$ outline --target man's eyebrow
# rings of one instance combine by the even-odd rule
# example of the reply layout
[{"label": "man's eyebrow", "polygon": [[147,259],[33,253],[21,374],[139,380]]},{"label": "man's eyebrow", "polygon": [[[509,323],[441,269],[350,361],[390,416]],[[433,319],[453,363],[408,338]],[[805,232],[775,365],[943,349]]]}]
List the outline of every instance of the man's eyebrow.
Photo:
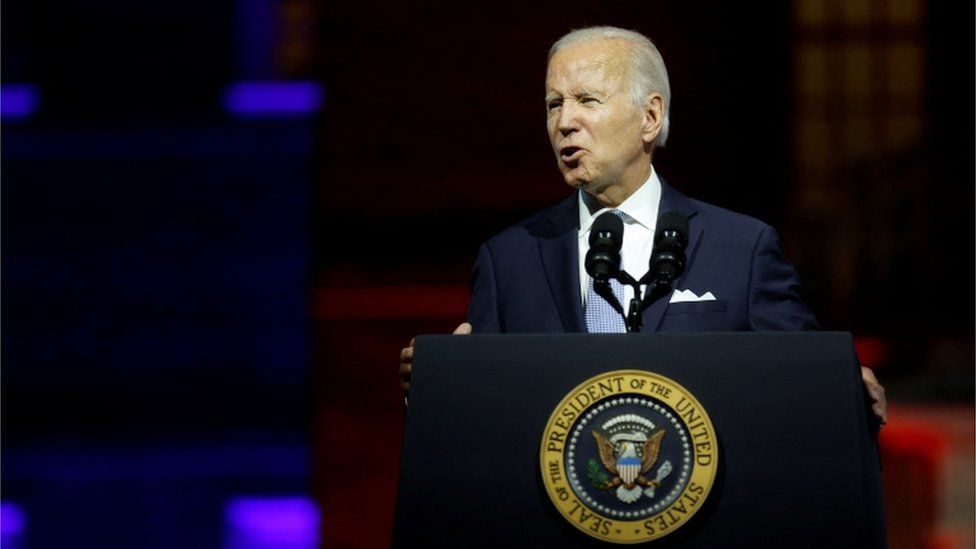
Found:
[{"label": "man's eyebrow", "polygon": [[598,91],[588,88],[579,88],[574,93],[575,96],[594,96],[599,95]]},{"label": "man's eyebrow", "polygon": [[[606,93],[590,88],[579,88],[569,93],[570,97],[600,97],[606,95]],[[548,102],[564,98],[563,94],[554,91],[548,93],[544,101]]]}]

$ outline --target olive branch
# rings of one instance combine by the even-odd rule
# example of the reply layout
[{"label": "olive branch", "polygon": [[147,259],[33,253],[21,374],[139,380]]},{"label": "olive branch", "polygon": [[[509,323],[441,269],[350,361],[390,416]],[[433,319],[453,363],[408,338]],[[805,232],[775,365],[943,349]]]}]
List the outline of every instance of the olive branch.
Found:
[{"label": "olive branch", "polygon": [[612,481],[597,461],[592,458],[588,460],[587,467],[587,475],[593,486],[601,490],[611,488],[612,486]]}]

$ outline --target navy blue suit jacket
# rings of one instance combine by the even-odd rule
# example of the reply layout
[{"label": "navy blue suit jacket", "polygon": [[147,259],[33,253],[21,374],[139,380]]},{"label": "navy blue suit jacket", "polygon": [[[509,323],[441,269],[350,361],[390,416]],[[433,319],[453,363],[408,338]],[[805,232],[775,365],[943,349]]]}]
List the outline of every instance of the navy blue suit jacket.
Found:
[{"label": "navy blue suit jacket", "polygon": [[[695,331],[806,330],[819,328],[815,318],[801,296],[800,282],[794,268],[781,251],[776,230],[758,220],[686,197],[663,181],[659,212],[677,211],[689,217],[689,231],[686,270],[673,287],[700,295],[711,291],[716,301],[669,303],[670,294],[654,302],[643,314],[643,331]],[[578,259],[578,198],[574,193],[570,198],[496,235],[481,246],[471,280],[472,290],[468,319],[477,333],[586,332],[581,300]],[[637,278],[645,273],[630,273]]]}]

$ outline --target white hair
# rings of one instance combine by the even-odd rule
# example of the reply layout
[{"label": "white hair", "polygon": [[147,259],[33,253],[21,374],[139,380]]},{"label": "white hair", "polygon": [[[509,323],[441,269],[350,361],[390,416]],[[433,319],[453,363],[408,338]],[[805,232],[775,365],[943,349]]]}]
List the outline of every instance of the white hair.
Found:
[{"label": "white hair", "polygon": [[652,41],[638,32],[609,26],[596,26],[571,31],[555,42],[549,50],[548,61],[559,51],[569,45],[603,39],[620,39],[630,43],[629,93],[634,104],[639,108],[643,109],[648,96],[652,93],[659,93],[663,98],[664,116],[660,132],[654,141],[654,146],[665,146],[669,132],[671,92],[666,68],[662,57]]}]

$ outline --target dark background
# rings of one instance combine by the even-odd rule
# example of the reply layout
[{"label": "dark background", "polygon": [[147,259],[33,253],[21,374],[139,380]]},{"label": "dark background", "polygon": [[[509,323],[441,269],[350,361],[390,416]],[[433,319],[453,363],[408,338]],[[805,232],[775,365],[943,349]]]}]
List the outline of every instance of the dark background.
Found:
[{"label": "dark background", "polygon": [[[2,135],[3,500],[18,503],[28,515],[26,546],[215,546],[226,541],[223,505],[235,495],[314,494],[323,512],[321,540],[331,545],[383,545],[389,534],[403,415],[394,357],[413,334],[450,332],[464,318],[469,270],[480,241],[568,194],[548,146],[542,102],[546,52],[553,41],[573,27],[610,23],[643,32],[655,41],[667,62],[673,94],[671,136],[654,167],[682,193],[766,220],[777,227],[824,328],[854,332],[863,360],[876,366],[894,403],[971,403],[973,397],[974,7],[918,0],[912,15],[896,25],[881,16],[890,3],[823,1],[826,14],[816,26],[801,22],[804,1],[772,5],[617,1],[544,3],[500,3],[256,0],[199,3],[63,2],[55,6],[12,0],[2,5],[2,85],[34,84],[42,100],[27,118],[4,117]],[[242,80],[319,82],[325,91],[325,104],[316,113],[245,120],[221,106],[225,86]],[[922,57],[910,96],[873,91],[849,96],[851,73],[868,72],[875,83],[886,77],[877,63],[890,43],[913,43]],[[811,42],[828,49],[822,96],[811,102],[797,84],[806,78],[800,52]],[[897,147],[881,146],[886,129],[852,140],[847,122],[865,120],[873,128],[907,113],[921,121]],[[851,43],[878,53],[868,65],[851,67],[844,52]],[[892,67],[911,67],[895,55]]]}]

